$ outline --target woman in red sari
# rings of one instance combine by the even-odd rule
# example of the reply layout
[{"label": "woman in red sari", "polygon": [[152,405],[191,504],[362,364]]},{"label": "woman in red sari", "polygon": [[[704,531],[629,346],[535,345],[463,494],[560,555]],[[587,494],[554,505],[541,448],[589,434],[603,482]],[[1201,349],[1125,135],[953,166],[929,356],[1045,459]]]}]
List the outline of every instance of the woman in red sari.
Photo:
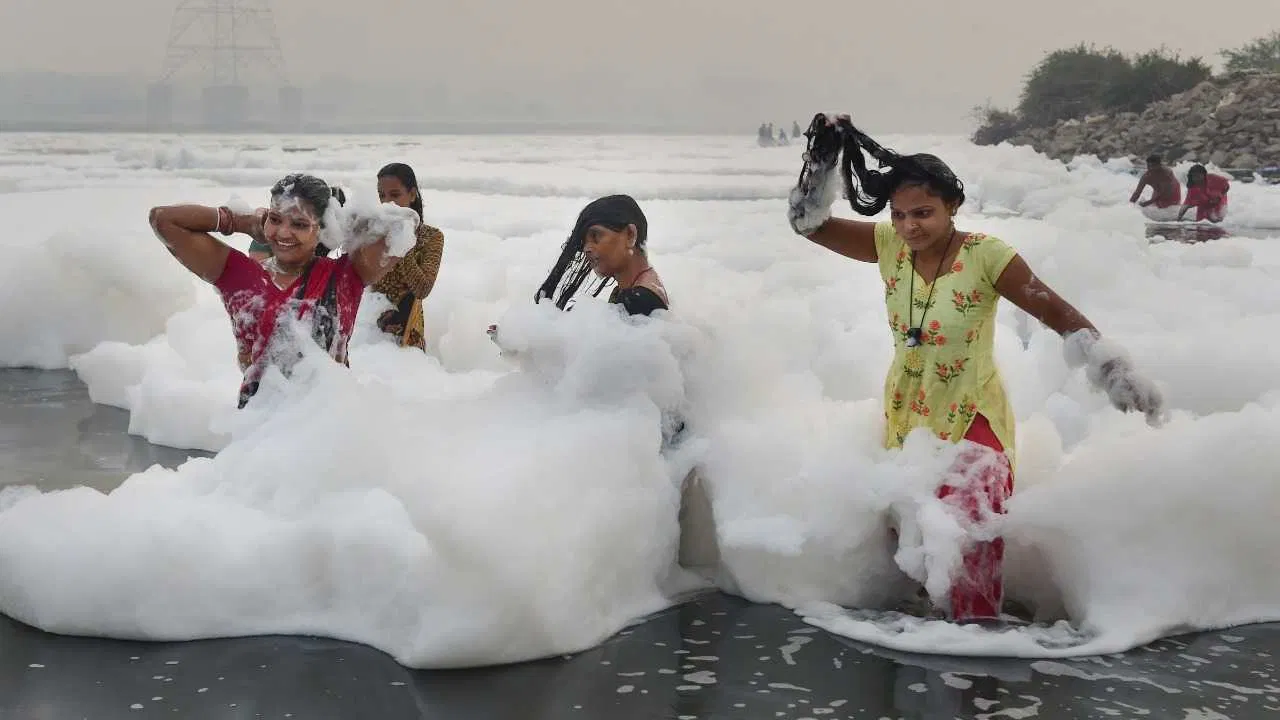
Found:
[{"label": "woman in red sari", "polygon": [[[309,326],[312,340],[337,361],[346,364],[348,344],[365,287],[378,281],[399,259],[389,255],[385,237],[335,259],[319,256],[315,252],[332,198],[330,187],[314,175],[292,174],[278,181],[271,190],[271,206],[251,214],[236,214],[224,206],[177,205],[151,208],[149,221],[158,237],[185,268],[215,287],[221,295],[236,338],[243,377],[238,404],[242,409],[256,392],[265,370],[273,364],[286,374],[300,355],[290,318]],[[212,231],[227,237],[237,232],[264,238],[273,255],[261,264],[211,235]]]}]

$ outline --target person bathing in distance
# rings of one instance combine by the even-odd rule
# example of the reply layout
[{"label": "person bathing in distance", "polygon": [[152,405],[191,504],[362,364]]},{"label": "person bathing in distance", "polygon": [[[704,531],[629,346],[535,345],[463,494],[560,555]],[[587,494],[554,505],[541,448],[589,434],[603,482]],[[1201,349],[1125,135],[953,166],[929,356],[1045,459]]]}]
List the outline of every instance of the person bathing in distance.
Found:
[{"label": "person bathing in distance", "polygon": [[[1146,218],[1156,222],[1176,221],[1178,217],[1178,212],[1182,197],[1181,185],[1172,170],[1165,166],[1159,153],[1147,157],[1147,168],[1130,198],[1130,203],[1137,203]],[[1140,200],[1143,192],[1148,186],[1152,188],[1152,196],[1145,200]]]},{"label": "person bathing in distance", "polygon": [[1190,209],[1196,208],[1196,222],[1209,221],[1213,223],[1224,222],[1227,210],[1230,182],[1225,176],[1209,173],[1204,165],[1196,164],[1188,171],[1187,180],[1188,189],[1185,201],[1178,213],[1177,220],[1182,221]]},{"label": "person bathing in distance", "polygon": [[[943,484],[937,495],[977,523],[986,512],[1002,513],[1013,488],[1015,418],[993,355],[997,300],[1005,298],[1063,336],[1070,366],[1087,365],[1089,379],[1119,410],[1144,412],[1150,422],[1158,422],[1163,403],[1158,388],[1138,374],[1122,349],[1102,338],[1092,322],[1040,280],[1013,248],[994,236],[958,229],[954,219],[965,198],[964,185],[941,159],[927,153],[905,156],[884,148],[855,127],[847,116],[829,117],[819,113],[811,125],[804,167],[789,197],[788,220],[796,234],[849,259],[878,264],[895,352],[884,383],[884,446],[899,449],[909,433],[921,427],[947,443],[963,443],[953,470],[966,481],[959,487]],[[935,607],[955,621],[998,622],[1003,600],[1003,539],[975,542],[963,555],[963,567],[952,583],[949,598],[930,598]],[[856,212],[872,217],[888,206],[892,216],[887,223],[832,218],[830,210],[841,187]],[[864,153],[879,162],[880,170],[869,170]]]},{"label": "person bathing in distance", "polygon": [[[273,364],[287,374],[298,353],[288,320],[295,318],[309,326],[311,339],[335,360],[347,364],[347,347],[365,288],[381,279],[400,259],[389,254],[385,236],[333,260],[316,254],[322,231],[337,213],[328,213],[333,196],[329,186],[318,177],[294,173],[278,181],[270,190],[271,206],[249,214],[234,214],[229,208],[188,205],[153,207],[150,211],[150,225],[172,255],[193,274],[214,286],[221,296],[236,339],[242,377],[238,406],[243,408],[253,396],[266,369]],[[228,237],[237,232],[264,238],[272,255],[260,264],[212,235],[213,231]]]}]

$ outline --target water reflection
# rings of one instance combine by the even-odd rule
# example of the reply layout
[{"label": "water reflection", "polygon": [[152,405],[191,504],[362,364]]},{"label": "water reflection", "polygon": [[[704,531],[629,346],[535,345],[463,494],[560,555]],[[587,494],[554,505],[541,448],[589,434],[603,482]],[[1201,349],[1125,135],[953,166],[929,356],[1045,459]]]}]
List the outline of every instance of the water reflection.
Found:
[{"label": "water reflection", "polygon": [[0,369],[0,475],[0,484],[34,484],[47,491],[84,485],[106,491],[116,486],[126,477],[156,464],[174,468],[192,456],[208,456],[208,453],[155,446],[140,437],[129,435],[129,413],[121,409],[92,403],[83,384],[70,370]]},{"label": "water reflection", "polygon": [[1163,242],[1198,243],[1224,238],[1230,235],[1225,228],[1215,225],[1193,224],[1148,224],[1145,233],[1146,238],[1154,243]]}]

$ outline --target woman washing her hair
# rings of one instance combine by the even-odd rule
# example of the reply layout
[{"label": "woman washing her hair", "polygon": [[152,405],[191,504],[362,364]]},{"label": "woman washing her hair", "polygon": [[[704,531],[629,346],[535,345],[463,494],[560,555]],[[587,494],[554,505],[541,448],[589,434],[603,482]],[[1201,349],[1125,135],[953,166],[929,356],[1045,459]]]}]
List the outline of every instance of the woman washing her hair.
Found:
[{"label": "woman washing her hair", "polygon": [[[250,258],[259,262],[264,262],[273,256],[271,247],[261,232],[261,226],[256,233],[251,235],[251,241],[247,253]],[[331,197],[337,200],[339,206],[344,206],[346,202],[346,195],[340,187],[331,186],[330,191]],[[321,242],[317,242],[315,249],[315,254],[320,257],[328,257],[333,250]]]},{"label": "woman washing her hair", "polygon": [[[882,147],[851,124],[847,116],[828,118],[820,114],[813,120],[801,178],[790,194],[789,221],[794,231],[821,246],[852,259],[879,265],[895,353],[884,384],[885,447],[898,448],[910,432],[920,427],[947,442],[972,441],[958,454],[956,471],[968,484],[959,488],[943,484],[937,494],[978,521],[987,509],[1000,514],[1013,488],[1014,416],[993,356],[997,302],[1002,296],[1064,337],[1069,365],[1087,365],[1089,380],[1121,411],[1141,411],[1154,423],[1163,411],[1159,391],[1135,371],[1124,352],[1101,338],[1089,320],[1038,279],[1016,251],[996,237],[957,229],[954,218],[965,197],[962,183],[938,157],[925,154],[902,156]],[[931,599],[955,621],[998,620],[1003,600],[1002,566],[1003,540],[974,542],[946,600]],[[841,187],[836,164],[843,150],[842,183],[855,212],[868,217],[890,207],[892,221],[878,223],[832,218],[830,209]],[[869,170],[863,152],[878,161],[881,170]]]},{"label": "woman washing her hair", "polygon": [[[646,217],[636,201],[628,195],[613,195],[594,200],[583,208],[555,263],[534,297],[535,303],[549,298],[558,309],[570,310],[580,292],[596,297],[611,284],[616,285],[608,297],[608,303],[621,306],[629,315],[650,315],[653,311],[669,309],[669,298],[660,278],[649,262],[646,246],[648,226]],[[497,343],[498,325],[490,325],[487,333]],[[582,287],[593,271],[598,279]]]},{"label": "woman washing her hair", "polygon": [[[379,317],[377,322],[379,329],[395,337],[401,347],[414,347],[425,351],[425,329],[422,303],[432,290],[438,274],[444,246],[444,236],[439,229],[420,222],[417,229],[415,246],[409,251],[394,269],[373,286],[373,290],[386,296],[394,306]],[[390,202],[413,209],[422,221],[423,205],[415,173],[411,167],[402,163],[391,163],[377,171],[379,202]]]},{"label": "woman washing her hair", "polygon": [[[610,284],[616,285],[608,297],[608,303],[619,305],[630,315],[649,315],[656,310],[669,310],[668,295],[657,273],[649,263],[646,246],[648,225],[646,217],[636,201],[628,195],[614,195],[596,199],[584,207],[562,248],[562,252],[534,297],[535,303],[550,298],[558,309],[570,310],[580,292],[596,298]],[[488,334],[497,343],[498,325],[489,325]],[[593,271],[598,279],[582,286]]]},{"label": "woman washing her hair", "polygon": [[579,290],[587,275],[593,271],[599,278],[594,291],[587,290],[595,297],[610,283],[616,284],[608,299],[610,303],[621,305],[629,315],[649,315],[657,309],[668,310],[668,296],[657,273],[650,264],[647,254],[647,219],[636,201],[628,195],[612,195],[592,201],[581,211],[556,263],[535,296],[535,301],[552,297],[557,308],[563,309]]},{"label": "woman washing her hair", "polygon": [[[296,174],[283,178],[272,187],[270,208],[238,216],[226,207],[180,205],[151,208],[149,223],[173,256],[195,275],[215,286],[222,297],[235,334],[243,376],[238,405],[243,408],[254,394],[267,367],[274,364],[287,374],[299,352],[290,335],[289,320],[296,317],[310,326],[311,338],[336,361],[346,363],[347,346],[365,286],[378,281],[399,259],[389,255],[385,237],[364,245],[339,259],[317,256],[316,249],[332,198],[329,186],[315,176]],[[272,255],[260,264],[211,235],[215,231],[226,237],[238,232],[265,239]]]},{"label": "woman washing her hair", "polygon": [[[395,306],[380,315],[377,321],[379,329],[393,336],[401,347],[414,347],[426,351],[422,300],[431,292],[438,274],[445,238],[439,229],[423,223],[423,206],[415,174],[411,167],[402,163],[391,163],[378,170],[378,200],[413,209],[419,217],[415,246],[371,289],[384,295]],[[271,255],[270,246],[263,240],[256,238],[250,248],[250,256],[262,261]],[[319,242],[316,247],[317,256],[327,257],[332,250]],[[333,188],[340,205],[345,204],[345,194],[338,188]]]},{"label": "woman washing her hair", "polygon": [[[661,279],[650,263],[647,251],[648,221],[637,202],[628,195],[613,195],[594,200],[583,208],[556,262],[535,295],[535,303],[549,298],[560,310],[571,310],[573,301],[581,292],[596,298],[610,284],[614,285],[607,302],[618,306],[630,316],[640,315],[649,316],[657,310],[669,310],[669,298]],[[680,531],[678,561],[681,566],[707,573],[713,572],[719,561],[711,502],[694,469],[683,481],[681,505],[678,516]],[[677,443],[685,424],[678,417],[668,416],[663,419],[663,450]],[[497,343],[497,326],[490,325],[489,332]],[[586,282],[593,271],[598,279]]]},{"label": "woman washing her hair", "polygon": [[[592,201],[581,211],[556,263],[535,295],[535,302],[549,297],[559,309],[571,309],[570,302],[582,289],[588,275],[593,272],[599,280],[587,284],[585,292],[597,297],[610,283],[614,285],[607,302],[620,306],[629,316],[649,316],[657,310],[669,310],[669,297],[661,279],[650,263],[647,251],[648,221],[638,203],[629,195],[611,195]],[[683,479],[678,517],[680,532],[676,561],[683,567],[707,575],[713,575],[719,562],[719,552],[710,497],[695,468]],[[686,425],[677,416],[666,416],[663,422],[663,449],[669,448],[678,441]]]}]

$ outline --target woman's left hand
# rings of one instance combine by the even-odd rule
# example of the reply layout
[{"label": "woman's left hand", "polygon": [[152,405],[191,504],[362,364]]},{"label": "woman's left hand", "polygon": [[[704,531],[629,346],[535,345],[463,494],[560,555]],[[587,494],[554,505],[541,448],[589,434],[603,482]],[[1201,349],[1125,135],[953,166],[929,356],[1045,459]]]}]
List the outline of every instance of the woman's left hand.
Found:
[{"label": "woman's left hand", "polygon": [[237,232],[247,235],[256,240],[265,243],[264,223],[268,211],[264,208],[258,208],[251,213],[233,214],[233,232]]},{"label": "woman's left hand", "polygon": [[1112,405],[1123,412],[1140,412],[1145,415],[1149,424],[1155,426],[1163,423],[1164,409],[1164,401],[1162,393],[1153,382],[1137,373],[1128,362],[1122,359],[1116,359],[1102,365],[1096,382],[1104,389]]},{"label": "woman's left hand", "polygon": [[1094,389],[1104,392],[1113,406],[1123,412],[1142,412],[1146,417],[1149,425],[1158,426],[1163,423],[1165,414],[1164,399],[1160,390],[1153,382],[1136,371],[1126,352],[1116,344],[1102,337],[1090,327],[1064,335],[1064,357],[1069,367],[1085,367],[1086,378]]}]

